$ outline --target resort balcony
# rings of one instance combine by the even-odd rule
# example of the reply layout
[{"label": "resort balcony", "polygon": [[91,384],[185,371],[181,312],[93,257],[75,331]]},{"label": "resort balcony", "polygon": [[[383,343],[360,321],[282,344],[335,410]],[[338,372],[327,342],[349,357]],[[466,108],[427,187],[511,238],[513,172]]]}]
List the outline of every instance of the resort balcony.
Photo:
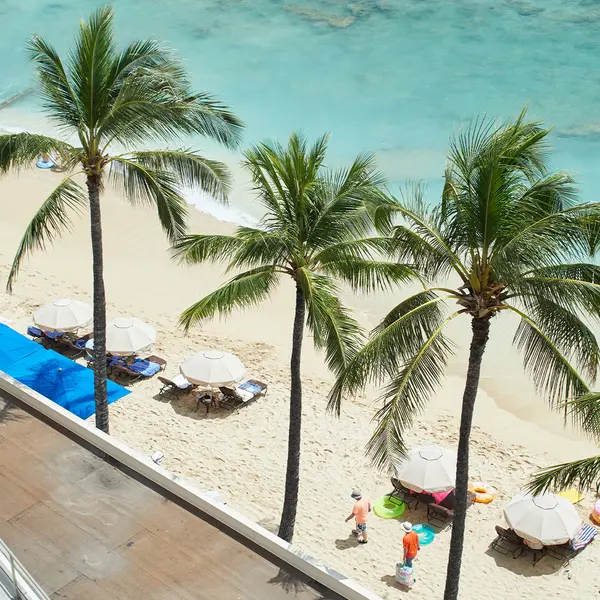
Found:
[{"label": "resort balcony", "polygon": [[[222,505],[195,495],[183,480],[98,431],[0,372],[0,538],[29,573],[43,596],[30,597],[57,600],[327,600],[375,598],[372,594],[362,593],[358,584],[322,566],[278,538]],[[9,568],[8,578],[2,578],[5,597],[16,597]],[[132,456],[128,466],[114,456],[128,456]],[[213,514],[200,510],[198,506],[211,507]],[[31,407],[37,402],[46,414]],[[104,446],[89,443],[95,439],[101,440]],[[47,416],[58,409],[56,420]],[[321,582],[332,581],[331,590]],[[106,451],[114,446],[113,457]],[[34,400],[23,402],[24,396]]]}]

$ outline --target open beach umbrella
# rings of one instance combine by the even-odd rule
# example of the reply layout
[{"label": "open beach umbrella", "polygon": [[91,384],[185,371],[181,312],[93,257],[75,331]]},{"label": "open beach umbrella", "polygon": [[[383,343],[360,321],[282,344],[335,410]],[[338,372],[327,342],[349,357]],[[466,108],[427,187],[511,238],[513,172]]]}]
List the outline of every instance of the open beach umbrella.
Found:
[{"label": "open beach umbrella", "polygon": [[455,487],[456,471],[456,452],[436,445],[429,445],[412,450],[406,459],[395,466],[397,479],[406,487],[416,492],[426,492],[433,493],[446,491]]},{"label": "open beach umbrella", "polygon": [[546,545],[553,545],[565,543],[574,538],[581,527],[582,521],[576,510],[569,500],[552,494],[546,494],[535,496],[528,494],[520,494],[511,500],[504,510],[504,515],[507,523],[518,535],[530,541],[536,541]]},{"label": "open beach umbrella", "polygon": [[33,317],[36,325],[41,329],[45,331],[52,331],[65,332],[74,331],[91,323],[93,316],[93,310],[91,306],[86,303],[68,298],[58,298],[40,307],[35,313]]},{"label": "open beach umbrella", "polygon": [[109,353],[121,356],[128,356],[143,352],[149,351],[156,339],[156,332],[154,328],[146,323],[134,317],[118,317],[107,323],[106,336],[106,348]]},{"label": "open beach umbrella", "polygon": [[246,376],[246,368],[237,356],[232,354],[214,350],[205,350],[195,354],[181,364],[180,369],[181,373],[191,382],[198,385],[204,385],[214,387],[225,386],[242,381]]}]

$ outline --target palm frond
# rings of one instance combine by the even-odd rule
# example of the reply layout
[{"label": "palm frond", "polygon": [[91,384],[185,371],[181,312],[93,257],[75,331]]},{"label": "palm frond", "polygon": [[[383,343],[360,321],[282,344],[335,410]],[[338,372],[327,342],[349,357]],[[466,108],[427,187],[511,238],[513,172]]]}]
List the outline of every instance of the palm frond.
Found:
[{"label": "palm frond", "polygon": [[552,491],[560,491],[575,486],[581,489],[587,489],[592,488],[597,492],[600,486],[600,455],[591,457],[557,465],[547,468],[536,474],[527,487],[528,491],[534,494],[540,494]]},{"label": "palm frond", "polygon": [[10,270],[7,283],[7,291],[12,291],[13,284],[16,279],[22,263],[26,256],[35,250],[44,250],[47,244],[51,243],[65,231],[70,229],[72,223],[69,215],[69,211],[81,212],[87,205],[87,194],[71,179],[66,177],[55,189],[44,202],[28,225],[19,245]]},{"label": "palm frond", "polygon": [[584,263],[575,263],[548,267],[541,267],[512,280],[510,288],[511,294],[520,298],[525,302],[528,297],[548,299],[562,307],[567,311],[578,310],[584,314],[596,320],[600,320],[600,266]]},{"label": "palm frond", "polygon": [[307,269],[301,269],[298,283],[303,291],[306,300],[308,317],[307,322],[309,329],[313,332],[315,346],[320,349],[325,349],[326,362],[330,370],[337,374],[347,366],[349,360],[358,352],[363,337],[361,328],[356,320],[350,316],[350,311],[340,302],[339,291],[329,278],[311,272]]},{"label": "palm frond", "polygon": [[108,84],[108,75],[116,53],[113,36],[113,11],[111,6],[103,6],[96,9],[88,19],[80,22],[79,32],[69,58],[70,81],[73,93],[77,100],[79,114],[89,133],[93,139],[101,122],[110,109],[110,88]]},{"label": "palm frond", "polygon": [[390,196],[385,207],[381,206],[375,213],[376,224],[384,233],[389,227],[394,214],[402,218],[407,224],[400,224],[393,229],[392,238],[396,243],[399,260],[407,260],[415,264],[429,267],[426,275],[430,278],[448,275],[453,269],[464,282],[468,282],[467,269],[441,230],[433,212],[426,205],[422,193],[422,188],[415,188],[415,195],[406,199]]},{"label": "palm frond", "polygon": [[367,445],[367,452],[378,469],[386,469],[405,456],[407,449],[404,439],[404,434],[424,408],[435,390],[441,385],[448,357],[452,354],[452,346],[443,334],[443,328],[459,313],[454,313],[440,324],[427,338],[415,354],[407,360],[398,373],[387,386],[382,397],[383,405],[374,418],[377,424],[375,431]]},{"label": "palm frond", "polygon": [[561,401],[565,398],[583,395],[590,392],[586,384],[552,338],[529,316],[514,307],[506,307],[522,317],[513,342],[523,354],[525,370],[531,374],[534,384],[546,396],[553,407],[562,406]]},{"label": "palm frond", "polygon": [[112,159],[109,174],[113,183],[121,185],[125,195],[133,205],[142,204],[156,207],[161,225],[169,240],[173,242],[185,234],[187,229],[188,203],[180,192],[175,174],[162,170],[156,170],[133,159],[121,157]]},{"label": "palm frond", "polygon": [[343,260],[324,263],[321,267],[323,272],[349,285],[353,290],[369,292],[380,290],[392,290],[396,285],[418,279],[418,275],[413,266],[398,263],[358,258],[347,258]]},{"label": "palm frond", "polygon": [[391,311],[366,344],[349,362],[345,370],[340,374],[329,395],[328,410],[339,415],[343,396],[353,396],[366,386],[368,382],[380,383],[387,377],[395,377],[408,361],[416,355],[426,342],[440,327],[445,320],[440,305],[445,299],[428,290],[409,297]]},{"label": "palm frond", "polygon": [[276,266],[264,266],[237,275],[219,288],[185,310],[180,317],[180,323],[186,331],[205,320],[212,318],[217,314],[224,316],[230,313],[235,309],[243,309],[257,305],[268,297],[280,275]]},{"label": "palm frond", "polygon": [[158,150],[138,152],[132,152],[130,156],[133,161],[153,171],[160,171],[174,173],[177,184],[186,188],[199,189],[209,194],[217,200],[226,201],[231,188],[232,179],[231,174],[227,166],[220,162],[206,158],[189,149],[181,149],[177,150]]},{"label": "palm frond", "polygon": [[[552,267],[563,262],[572,260],[573,256],[594,255],[596,231],[600,226],[600,203],[578,205],[556,212],[544,214],[545,210],[538,208],[542,202],[535,199],[527,198],[520,207],[514,207],[518,217],[512,220],[503,240],[494,248],[493,259],[499,277],[513,278],[524,270],[546,267]],[[565,192],[555,192],[563,196]]]},{"label": "palm frond", "polygon": [[80,106],[73,91],[65,68],[59,56],[53,46],[39,36],[34,36],[27,45],[31,60],[35,63],[37,77],[41,88],[41,95],[44,101],[44,106],[49,116],[57,125],[68,128],[72,131],[79,127],[81,120]]},{"label": "palm frond", "polygon": [[8,171],[10,169],[18,169],[24,167],[30,167],[40,154],[52,154],[56,152],[68,154],[76,152],[76,149],[66,143],[54,138],[42,135],[24,132],[22,133],[0,135],[0,173]]},{"label": "palm frond", "polygon": [[172,257],[181,263],[190,265],[195,264],[201,264],[206,261],[225,262],[229,261],[245,242],[236,235],[215,235],[189,234],[180,237],[172,244],[171,251]]},{"label": "palm frond", "polygon": [[524,305],[525,311],[570,361],[574,361],[580,371],[585,374],[586,378],[592,383],[596,380],[597,372],[600,365],[600,351],[596,337],[590,329],[574,311],[555,302],[540,294],[535,296],[528,296],[520,297],[519,301]]},{"label": "palm frond", "polygon": [[565,411],[571,418],[574,424],[597,441],[600,441],[600,393],[595,392],[574,398],[565,402]]}]

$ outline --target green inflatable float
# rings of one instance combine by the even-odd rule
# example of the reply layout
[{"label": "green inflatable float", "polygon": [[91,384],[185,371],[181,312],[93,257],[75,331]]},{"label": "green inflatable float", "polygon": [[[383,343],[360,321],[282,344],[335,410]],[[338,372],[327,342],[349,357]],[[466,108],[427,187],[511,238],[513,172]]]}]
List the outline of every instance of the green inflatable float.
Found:
[{"label": "green inflatable float", "polygon": [[404,502],[398,498],[388,495],[386,495],[376,500],[373,506],[373,509],[376,515],[385,519],[392,519],[401,516],[405,511],[406,506]]}]

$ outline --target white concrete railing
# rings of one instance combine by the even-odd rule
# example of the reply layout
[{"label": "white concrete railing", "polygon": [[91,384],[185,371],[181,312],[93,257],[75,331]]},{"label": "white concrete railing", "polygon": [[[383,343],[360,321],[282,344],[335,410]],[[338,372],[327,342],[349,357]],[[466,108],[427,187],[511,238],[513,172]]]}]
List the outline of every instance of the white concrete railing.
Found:
[{"label": "white concrete railing", "polygon": [[8,597],[17,600],[50,600],[49,596],[44,592],[40,586],[20,562],[5,543],[0,538],[0,572],[6,575],[0,578],[0,589],[4,589]]},{"label": "white concrete railing", "polygon": [[348,600],[382,600],[379,596],[362,587],[359,583],[333,570],[298,547],[283,540],[233,509],[216,501],[208,495],[198,490],[186,480],[159,466],[145,456],[129,447],[114,437],[107,435],[55,403],[4,373],[0,370],[0,388],[119,462],[223,524],[309,577]]}]

